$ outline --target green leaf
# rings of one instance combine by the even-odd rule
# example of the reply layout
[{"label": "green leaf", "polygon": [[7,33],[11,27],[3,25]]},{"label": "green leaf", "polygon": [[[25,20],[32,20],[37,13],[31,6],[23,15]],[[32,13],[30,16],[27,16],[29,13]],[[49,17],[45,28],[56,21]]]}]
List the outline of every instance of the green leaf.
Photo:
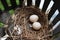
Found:
[{"label": "green leaf", "polygon": [[0,27],[3,27],[4,25],[1,21],[0,23]]},{"label": "green leaf", "polygon": [[4,7],[1,1],[0,2],[0,9],[3,10],[4,10]]},{"label": "green leaf", "polygon": [[13,15],[14,14],[14,10],[12,9],[13,10],[9,10],[10,15]]},{"label": "green leaf", "polygon": [[19,0],[16,0],[16,4],[19,5]]},{"label": "green leaf", "polygon": [[6,1],[9,7],[10,5],[11,7],[11,3],[10,0],[6,0]]}]

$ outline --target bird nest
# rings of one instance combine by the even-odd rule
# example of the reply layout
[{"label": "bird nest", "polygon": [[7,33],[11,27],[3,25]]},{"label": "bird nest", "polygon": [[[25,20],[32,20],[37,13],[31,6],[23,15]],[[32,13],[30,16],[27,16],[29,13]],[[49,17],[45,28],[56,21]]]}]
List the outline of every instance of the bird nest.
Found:
[{"label": "bird nest", "polygon": [[[23,8],[19,8],[15,10],[14,22],[14,26],[19,25],[19,28],[21,28],[21,33],[18,35],[16,35],[14,31],[12,34],[12,35],[14,39],[15,40],[21,40],[19,39],[26,40],[50,40],[50,35],[48,27],[48,14],[47,16],[44,12],[40,11],[40,9],[32,7],[21,7]],[[39,30],[35,30],[31,27],[33,23],[31,22],[30,22],[29,18],[31,15],[35,15],[33,14],[38,15],[39,19],[38,22],[40,22],[42,26]]]}]

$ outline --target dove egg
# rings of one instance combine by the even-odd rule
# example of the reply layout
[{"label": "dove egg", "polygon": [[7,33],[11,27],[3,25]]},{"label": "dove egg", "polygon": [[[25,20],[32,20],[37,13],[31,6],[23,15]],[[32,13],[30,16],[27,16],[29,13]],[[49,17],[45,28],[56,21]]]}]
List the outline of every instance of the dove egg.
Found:
[{"label": "dove egg", "polygon": [[32,29],[39,30],[41,27],[41,23],[37,22],[34,22],[32,26],[34,28]]},{"label": "dove egg", "polygon": [[31,15],[29,19],[30,19],[31,22],[35,22],[38,21],[39,17],[36,15]]}]

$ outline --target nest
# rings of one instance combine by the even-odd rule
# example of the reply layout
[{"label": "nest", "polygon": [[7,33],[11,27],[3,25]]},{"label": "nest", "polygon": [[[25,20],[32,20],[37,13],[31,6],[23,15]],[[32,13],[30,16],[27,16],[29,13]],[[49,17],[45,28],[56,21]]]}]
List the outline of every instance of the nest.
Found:
[{"label": "nest", "polygon": [[[13,40],[21,40],[19,39],[26,40],[50,40],[50,38],[48,26],[48,14],[47,16],[44,12],[40,11],[40,9],[32,7],[21,7],[23,8],[16,9],[15,12],[14,22],[14,26],[19,25],[20,25],[21,30],[22,28],[22,33],[18,35],[12,35],[15,39]],[[35,31],[37,30],[35,30],[31,27],[29,26],[32,25],[32,22],[30,22],[29,17],[34,14],[35,14],[39,16],[39,18],[38,22],[40,22],[42,26],[39,30]]]}]

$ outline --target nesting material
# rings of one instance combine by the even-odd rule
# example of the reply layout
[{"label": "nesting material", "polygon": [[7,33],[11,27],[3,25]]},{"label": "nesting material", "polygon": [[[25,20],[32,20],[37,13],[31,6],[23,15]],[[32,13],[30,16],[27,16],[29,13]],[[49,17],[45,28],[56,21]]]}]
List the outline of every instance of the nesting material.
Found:
[{"label": "nesting material", "polygon": [[17,25],[14,27],[15,33],[13,34],[20,35],[22,32],[22,30],[19,25]]},{"label": "nesting material", "polygon": [[[16,9],[15,12],[14,25],[20,25],[21,27],[20,28],[22,29],[22,33],[18,36],[18,38],[16,36],[17,40],[19,38],[24,40],[50,40],[48,26],[48,17],[45,13],[41,11],[37,8],[29,7],[21,7],[23,8]],[[33,23],[31,22],[29,18],[32,16],[30,15],[38,15],[35,17],[37,20],[37,22],[39,22],[37,26],[39,27],[37,29],[39,28],[39,30],[35,30],[34,31],[33,27],[35,24],[32,26]],[[31,18],[31,20],[32,20],[32,19]]]}]

